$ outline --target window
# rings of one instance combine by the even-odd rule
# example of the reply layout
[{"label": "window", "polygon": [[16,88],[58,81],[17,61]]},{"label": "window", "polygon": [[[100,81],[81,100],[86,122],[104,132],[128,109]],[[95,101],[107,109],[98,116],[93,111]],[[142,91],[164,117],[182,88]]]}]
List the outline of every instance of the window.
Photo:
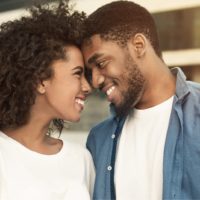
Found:
[{"label": "window", "polygon": [[155,20],[158,28],[158,32],[160,40],[161,49],[164,50],[172,50],[185,49],[200,48],[200,7],[195,7],[197,8],[190,8],[179,10],[175,10],[166,12],[158,13],[153,14]]}]

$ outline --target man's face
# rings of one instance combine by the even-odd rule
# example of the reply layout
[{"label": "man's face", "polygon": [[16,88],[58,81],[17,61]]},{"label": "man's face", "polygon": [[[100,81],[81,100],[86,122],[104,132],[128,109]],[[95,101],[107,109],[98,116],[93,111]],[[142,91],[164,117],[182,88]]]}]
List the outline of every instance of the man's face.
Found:
[{"label": "man's face", "polygon": [[134,61],[130,54],[128,49],[120,47],[116,42],[110,41],[105,41],[101,39],[99,35],[95,35],[89,39],[91,40],[85,42],[82,47],[82,50],[87,68],[92,71],[92,83],[93,87],[99,89],[106,94],[108,100],[115,105],[116,111],[119,116],[125,115],[129,113],[130,109],[136,105],[140,100],[142,96],[145,82],[144,78],[137,65]]}]

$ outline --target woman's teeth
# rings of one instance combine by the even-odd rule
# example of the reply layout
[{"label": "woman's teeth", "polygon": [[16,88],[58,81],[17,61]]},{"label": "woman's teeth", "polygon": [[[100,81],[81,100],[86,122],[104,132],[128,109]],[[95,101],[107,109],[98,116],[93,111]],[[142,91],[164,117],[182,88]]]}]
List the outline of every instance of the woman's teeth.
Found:
[{"label": "woman's teeth", "polygon": [[78,99],[74,100],[77,101],[75,102],[81,105],[84,106],[84,102],[85,104],[84,100]]}]

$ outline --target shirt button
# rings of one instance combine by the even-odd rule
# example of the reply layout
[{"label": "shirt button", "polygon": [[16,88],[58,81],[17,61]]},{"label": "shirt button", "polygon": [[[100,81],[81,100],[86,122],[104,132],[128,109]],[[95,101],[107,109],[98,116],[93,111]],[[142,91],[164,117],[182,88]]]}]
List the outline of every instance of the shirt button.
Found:
[{"label": "shirt button", "polygon": [[112,169],[111,165],[110,167],[109,165],[107,168],[108,171],[111,171]]},{"label": "shirt button", "polygon": [[114,139],[115,138],[115,134],[112,134],[111,138]]}]

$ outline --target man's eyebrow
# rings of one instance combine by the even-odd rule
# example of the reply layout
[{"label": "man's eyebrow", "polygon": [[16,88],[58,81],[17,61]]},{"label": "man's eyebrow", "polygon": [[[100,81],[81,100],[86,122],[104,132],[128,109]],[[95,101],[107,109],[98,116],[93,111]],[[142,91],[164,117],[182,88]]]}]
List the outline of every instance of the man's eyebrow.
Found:
[{"label": "man's eyebrow", "polygon": [[89,65],[90,64],[94,63],[97,59],[103,55],[104,54],[96,53],[88,60]]}]

